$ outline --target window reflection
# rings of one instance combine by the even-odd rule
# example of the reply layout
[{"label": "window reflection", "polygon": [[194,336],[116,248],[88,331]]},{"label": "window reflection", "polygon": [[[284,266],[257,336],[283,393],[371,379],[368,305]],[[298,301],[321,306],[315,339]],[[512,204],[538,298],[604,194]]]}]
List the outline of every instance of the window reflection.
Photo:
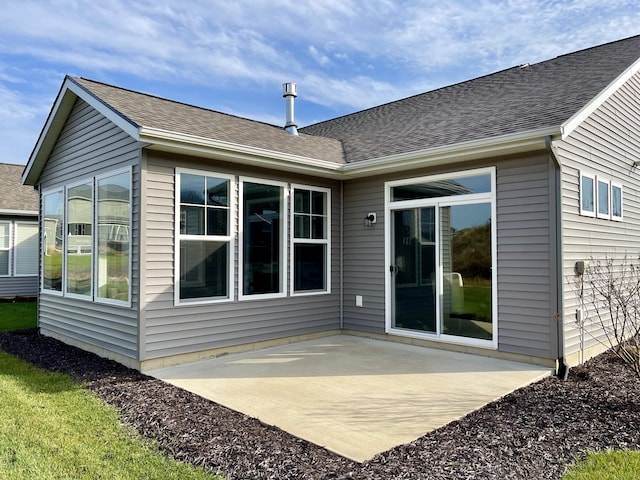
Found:
[{"label": "window reflection", "polygon": [[98,210],[97,215],[98,233],[97,292],[98,297],[129,302],[130,227],[131,201],[131,182],[129,172],[97,180],[97,196]]},{"label": "window reflection", "polygon": [[491,175],[487,174],[483,175],[479,175],[463,177],[406,185],[392,187],[392,201],[412,200],[462,195],[491,192]]},{"label": "window reflection", "polygon": [[92,292],[91,273],[92,269],[93,233],[92,229],[93,219],[93,184],[89,183],[67,188],[67,224],[66,291],[71,294],[87,296],[91,296]]}]

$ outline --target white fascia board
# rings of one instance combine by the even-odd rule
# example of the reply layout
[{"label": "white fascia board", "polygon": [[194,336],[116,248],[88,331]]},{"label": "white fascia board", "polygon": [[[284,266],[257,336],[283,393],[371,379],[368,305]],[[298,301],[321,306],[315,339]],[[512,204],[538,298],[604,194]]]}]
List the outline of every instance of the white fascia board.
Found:
[{"label": "white fascia board", "polygon": [[345,165],[342,169],[344,178],[354,178],[444,164],[506,155],[546,149],[546,138],[561,135],[560,127],[550,127],[530,131],[449,145],[387,156]]},{"label": "white fascia board", "polygon": [[604,89],[590,102],[577,112],[565,122],[561,125],[563,141],[568,136],[597,109],[616,91],[625,83],[640,71],[640,58],[627,69]]},{"label": "white fascia board", "polygon": [[340,178],[343,164],[307,157],[295,155],[202,137],[198,137],[181,133],[146,127],[140,127],[139,141],[149,144],[149,149],[228,160],[237,163],[287,171],[318,175],[331,178]]},{"label": "white fascia board", "polygon": [[67,79],[65,86],[76,95],[83,100],[133,138],[137,140],[139,139],[139,126],[131,120],[118,113],[102,101],[93,95],[76,83],[71,79]]}]

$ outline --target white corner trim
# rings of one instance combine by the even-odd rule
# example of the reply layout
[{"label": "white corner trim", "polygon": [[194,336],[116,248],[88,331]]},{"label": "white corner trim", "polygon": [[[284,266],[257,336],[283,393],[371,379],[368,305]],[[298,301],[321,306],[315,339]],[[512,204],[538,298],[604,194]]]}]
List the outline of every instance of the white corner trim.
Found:
[{"label": "white corner trim", "polygon": [[583,121],[603,104],[607,100],[625,83],[640,71],[640,59],[634,63],[612,82],[599,93],[591,102],[586,105],[561,125],[562,137],[563,140],[575,130]]}]

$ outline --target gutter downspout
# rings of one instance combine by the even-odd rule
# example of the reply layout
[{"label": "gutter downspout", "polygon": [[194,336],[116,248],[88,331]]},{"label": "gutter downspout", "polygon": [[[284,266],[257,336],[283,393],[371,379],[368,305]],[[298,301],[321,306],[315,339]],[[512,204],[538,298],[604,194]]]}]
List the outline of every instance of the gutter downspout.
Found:
[{"label": "gutter downspout", "polygon": [[553,150],[551,136],[545,136],[545,144],[547,149],[555,167],[554,171],[555,175],[554,179],[555,193],[554,197],[555,203],[555,241],[556,249],[555,253],[556,273],[556,310],[555,317],[557,328],[557,369],[556,374],[560,379],[567,380],[569,370],[569,366],[565,363],[564,354],[564,339],[563,286],[563,272],[562,213],[562,167],[558,159]]},{"label": "gutter downspout", "polygon": [[344,182],[342,179],[340,182],[340,231],[339,254],[339,290],[340,288],[339,297],[339,327],[342,332],[344,328],[344,256],[343,252],[344,246],[344,240],[343,242],[344,234]]}]

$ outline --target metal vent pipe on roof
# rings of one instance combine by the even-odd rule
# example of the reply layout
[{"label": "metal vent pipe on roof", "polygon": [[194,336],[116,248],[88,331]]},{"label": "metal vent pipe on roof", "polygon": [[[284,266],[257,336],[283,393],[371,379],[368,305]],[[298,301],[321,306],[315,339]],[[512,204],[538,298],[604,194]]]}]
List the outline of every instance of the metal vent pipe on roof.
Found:
[{"label": "metal vent pipe on roof", "polygon": [[286,102],[286,123],[284,129],[289,133],[293,135],[298,135],[297,126],[294,116],[294,100],[297,95],[297,87],[296,83],[283,83],[283,96]]}]

